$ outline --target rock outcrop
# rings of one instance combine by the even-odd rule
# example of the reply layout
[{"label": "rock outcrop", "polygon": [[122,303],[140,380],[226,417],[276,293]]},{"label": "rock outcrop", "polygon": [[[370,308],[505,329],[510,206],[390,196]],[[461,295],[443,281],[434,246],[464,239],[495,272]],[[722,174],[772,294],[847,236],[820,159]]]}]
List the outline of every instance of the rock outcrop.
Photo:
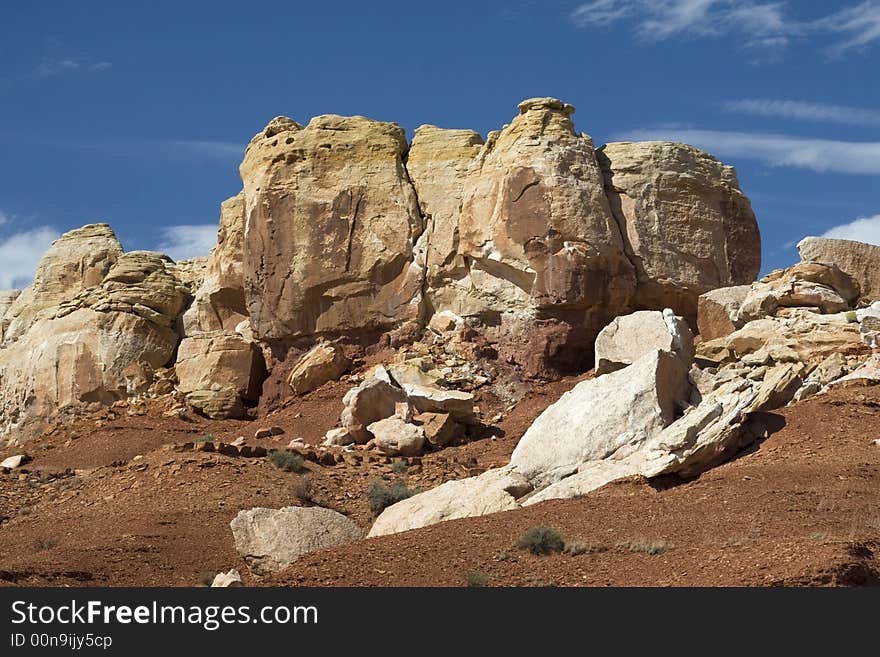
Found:
[{"label": "rock outcrop", "polygon": [[276,118],[250,142],[240,169],[244,190],[245,227],[243,249],[244,296],[255,335],[265,341],[283,341],[317,334],[388,328],[419,318],[423,272],[414,262],[414,247],[423,230],[423,220],[402,158],[408,147],[402,127],[362,117],[318,116],[304,127],[285,117]]},{"label": "rock outcrop", "polygon": [[40,262],[33,286],[22,292],[10,308],[11,320],[0,353],[0,425],[6,432],[30,420],[44,422],[61,408],[81,403],[108,402],[143,392],[154,370],[169,364],[180,338],[174,326],[189,296],[189,289],[169,272],[170,259],[160,254],[140,250],[123,254],[117,240],[105,225],[96,225],[70,232],[58,240]]},{"label": "rock outcrop", "polygon": [[806,237],[797,246],[802,262],[815,262],[835,265],[852,278],[859,285],[862,298],[872,301],[880,300],[880,246],[847,240],[813,237]]},{"label": "rock outcrop", "polygon": [[698,296],[712,289],[750,283],[760,271],[761,247],[757,223],[749,202],[740,190],[734,169],[724,165],[707,153],[688,145],[664,142],[608,143],[598,150],[598,156],[613,211],[622,231],[627,254],[635,265],[637,284],[631,304],[634,309],[656,309],[668,307],[695,323]]}]

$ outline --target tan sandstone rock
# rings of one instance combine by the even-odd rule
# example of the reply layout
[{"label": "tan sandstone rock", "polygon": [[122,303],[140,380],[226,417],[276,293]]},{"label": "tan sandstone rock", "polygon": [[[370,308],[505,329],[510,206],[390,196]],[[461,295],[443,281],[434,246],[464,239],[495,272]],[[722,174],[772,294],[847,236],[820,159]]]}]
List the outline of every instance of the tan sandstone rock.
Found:
[{"label": "tan sandstone rock", "polygon": [[403,129],[396,124],[355,117],[326,115],[313,118],[306,128],[285,117],[276,118],[250,142],[240,168],[245,197],[243,259],[245,298],[256,337],[267,340],[283,340],[316,334],[392,327],[419,317],[422,270],[414,264],[413,245],[424,230],[417,200],[402,160],[407,147]]},{"label": "tan sandstone rock", "polygon": [[511,348],[522,342],[522,349],[539,355],[542,350],[540,331],[535,330],[543,320],[561,328],[553,358],[585,363],[584,348],[590,346],[597,333],[611,318],[624,312],[635,285],[633,267],[624,254],[622,239],[604,193],[602,176],[590,136],[576,133],[570,117],[575,108],[554,98],[533,98],[519,104],[519,115],[500,132],[491,133],[469,170],[464,187],[458,235],[458,253],[464,257],[469,271],[457,284],[467,290],[467,302],[455,307],[450,304],[444,307],[464,317],[500,318],[502,333],[513,336]]},{"label": "tan sandstone rock", "polygon": [[[81,403],[99,402],[106,403],[125,397],[145,386],[134,381],[168,364],[178,343],[178,335],[174,327],[188,297],[189,290],[168,271],[169,259],[157,253],[137,251],[119,255],[106,231],[101,226],[72,231],[56,242],[40,263],[32,291],[45,289],[54,305],[37,304],[38,312],[26,307],[15,319],[20,322],[15,331],[10,330],[0,351],[0,429],[8,431],[29,421],[44,422],[60,408]],[[69,295],[65,297],[54,283],[46,279],[54,271],[71,285]],[[84,287],[85,282],[93,282],[101,271],[103,276],[92,287]],[[91,258],[87,256],[88,247],[97,249]]]},{"label": "tan sandstone rock", "polygon": [[697,312],[697,325],[700,336],[705,341],[713,340],[728,335],[737,329],[738,313],[740,307],[751,289],[751,285],[741,285],[739,286],[723,287],[701,294],[698,299]]},{"label": "tan sandstone rock", "polygon": [[806,237],[797,246],[802,261],[834,264],[858,283],[862,298],[872,301],[880,300],[880,246],[847,240],[813,237]]},{"label": "tan sandstone rock", "polygon": [[687,145],[667,142],[622,142],[605,144],[597,153],[614,213],[623,233],[627,253],[635,265],[638,283],[632,302],[634,308],[652,309],[669,307],[693,323],[696,317],[698,297],[711,289],[751,283],[759,272],[761,248],[758,226],[749,202],[740,190],[734,168],[723,164],[709,154]]},{"label": "tan sandstone rock", "polygon": [[252,343],[238,335],[218,334],[203,334],[184,339],[179,346],[175,369],[179,382],[178,389],[182,392],[187,393],[202,389],[210,389],[211,385],[216,383],[232,387],[243,400],[256,402],[260,394],[260,385],[264,377],[265,368],[261,351]]},{"label": "tan sandstone rock", "polygon": [[320,342],[300,358],[288,377],[288,384],[293,391],[298,394],[304,394],[313,390],[330,381],[338,379],[349,366],[350,361],[345,355],[342,349],[328,342]]}]

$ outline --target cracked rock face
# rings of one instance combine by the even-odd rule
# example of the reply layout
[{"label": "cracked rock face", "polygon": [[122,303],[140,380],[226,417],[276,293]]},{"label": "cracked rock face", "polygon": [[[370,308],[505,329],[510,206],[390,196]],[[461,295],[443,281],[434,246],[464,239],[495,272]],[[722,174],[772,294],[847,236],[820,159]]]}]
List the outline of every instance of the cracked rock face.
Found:
[{"label": "cracked rock face", "polygon": [[396,124],[355,117],[327,115],[314,118],[306,127],[284,118],[276,119],[250,142],[240,169],[245,194],[243,264],[245,299],[256,337],[269,341],[289,339],[317,334],[392,327],[419,317],[422,280],[422,269],[414,263],[414,245],[424,230],[417,200],[402,160],[407,147],[403,129]]},{"label": "cracked rock face", "polygon": [[612,209],[622,230],[626,251],[636,268],[637,284],[632,303],[633,309],[653,309],[669,307],[695,325],[698,296],[715,288],[751,283],[760,271],[761,247],[758,226],[749,202],[740,190],[734,168],[723,164],[707,153],[688,145],[664,142],[621,142],[604,145],[598,152]]},{"label": "cracked rock face", "polygon": [[[171,260],[160,254],[140,250],[122,254],[117,239],[105,224],[71,231],[55,242],[40,263],[34,285],[20,295],[8,312],[15,314],[0,351],[0,426],[5,432],[30,420],[45,421],[58,409],[79,403],[108,402],[130,395],[135,379],[169,363],[179,339],[174,325],[189,295],[188,288],[170,273]],[[15,304],[22,299],[38,297],[41,301],[16,310]],[[68,287],[66,293],[57,285],[60,277]]]}]

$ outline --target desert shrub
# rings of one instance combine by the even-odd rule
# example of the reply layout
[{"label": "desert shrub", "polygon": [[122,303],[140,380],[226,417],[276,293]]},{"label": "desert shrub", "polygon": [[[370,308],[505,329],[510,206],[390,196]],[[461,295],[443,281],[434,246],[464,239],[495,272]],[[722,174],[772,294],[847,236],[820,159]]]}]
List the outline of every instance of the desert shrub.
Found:
[{"label": "desert shrub", "polygon": [[638,540],[618,543],[617,547],[620,550],[628,551],[632,553],[643,553],[651,555],[655,555],[662,554],[669,550],[669,546],[665,543],[660,541],[652,541],[640,539]]},{"label": "desert shrub", "polygon": [[395,461],[394,461],[391,467],[392,472],[400,475],[406,473],[408,470],[408,466],[405,460],[400,459]]},{"label": "desert shrub", "polygon": [[33,545],[34,551],[43,551],[52,549],[58,545],[58,540],[54,537],[46,537],[35,540]]},{"label": "desert shrub", "polygon": [[313,498],[314,488],[312,479],[308,476],[303,476],[294,486],[293,491],[296,498],[301,501],[306,502],[312,502]]},{"label": "desert shrub", "polygon": [[378,515],[387,507],[412,496],[415,492],[410,489],[402,482],[396,482],[389,485],[379,480],[373,480],[370,484],[366,494],[370,507],[374,514]]},{"label": "desert shrub", "polygon": [[517,547],[529,550],[532,554],[539,555],[548,555],[557,552],[561,552],[564,548],[564,541],[560,533],[552,527],[542,526],[535,526],[527,530],[517,541]]},{"label": "desert shrub", "polygon": [[304,468],[304,458],[301,454],[284,450],[273,450],[269,452],[269,460],[277,467],[287,472],[300,473]]},{"label": "desert shrub", "polygon": [[216,438],[211,434],[207,434],[199,437],[194,440],[195,443],[212,442],[216,442]]},{"label": "desert shrub", "polygon": [[468,587],[485,587],[488,583],[489,579],[487,575],[476,571],[466,572],[465,579]]},{"label": "desert shrub", "polygon": [[563,550],[567,555],[575,556],[593,553],[606,552],[608,548],[602,545],[595,545],[578,541],[566,542]]}]

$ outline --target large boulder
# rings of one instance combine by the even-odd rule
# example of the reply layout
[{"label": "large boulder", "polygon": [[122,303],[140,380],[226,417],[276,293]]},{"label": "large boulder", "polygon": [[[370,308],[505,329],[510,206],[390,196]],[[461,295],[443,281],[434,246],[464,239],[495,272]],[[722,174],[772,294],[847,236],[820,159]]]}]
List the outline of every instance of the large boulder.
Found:
[{"label": "large boulder", "polygon": [[640,311],[616,318],[600,332],[595,344],[595,354],[596,374],[600,375],[626,367],[651,351],[660,350],[675,352],[688,364],[692,361],[694,354],[693,334],[685,321],[668,310],[663,312],[659,311]]},{"label": "large boulder", "polygon": [[313,118],[306,128],[283,116],[275,119],[249,143],[240,171],[244,187],[244,217],[243,266],[245,299],[254,331],[259,339],[282,342],[304,336],[392,327],[419,317],[423,270],[414,264],[413,246],[424,230],[417,200],[402,160],[408,147],[402,127],[361,117],[326,115]]},{"label": "large boulder", "polygon": [[204,334],[186,338],[179,345],[175,370],[179,381],[178,388],[181,392],[188,393],[197,390],[210,389],[214,383],[232,387],[242,400],[255,402],[259,399],[261,383],[265,373],[262,353],[252,342],[239,335],[219,332]]},{"label": "large boulder", "polygon": [[230,523],[237,551],[245,560],[253,572],[259,575],[267,575],[286,568],[304,554],[321,549],[343,545],[361,538],[362,532],[351,520],[336,511],[319,507],[300,507],[290,506],[279,509],[257,508],[240,511]]},{"label": "large boulder", "polygon": [[880,246],[848,240],[813,237],[807,237],[800,241],[797,246],[802,261],[823,263],[836,265],[858,283],[862,298],[872,301],[880,299]]},{"label": "large boulder", "polygon": [[687,406],[691,393],[687,363],[675,354],[654,350],[624,369],[581,382],[545,410],[533,423],[519,441],[510,459],[510,468],[538,487],[546,486],[574,473],[583,462],[610,458],[633,451],[675,420],[676,416]]},{"label": "large boulder", "polygon": [[697,313],[697,300],[700,295],[714,288],[751,283],[760,271],[761,242],[757,223],[749,202],[740,190],[735,171],[707,153],[688,145],[664,142],[622,142],[605,144],[597,153],[613,211],[623,233],[625,248],[636,269],[637,285],[632,301],[633,308],[656,309],[668,306],[694,324]]},{"label": "large boulder", "polygon": [[368,426],[380,420],[390,417],[395,414],[397,404],[406,402],[406,395],[403,390],[389,382],[380,378],[370,377],[357,386],[348,391],[343,398],[344,407],[341,416],[341,426],[348,431],[348,436],[354,443],[367,443],[373,436],[368,429]]},{"label": "large boulder", "polygon": [[426,440],[424,429],[420,426],[406,421],[402,418],[395,415],[370,424],[367,429],[374,437],[376,448],[385,455],[392,456],[415,456],[421,454]]},{"label": "large boulder", "polygon": [[304,394],[316,389],[328,382],[339,378],[348,368],[350,361],[345,355],[341,348],[329,342],[320,342],[301,357],[288,376],[288,384],[295,394]]},{"label": "large boulder", "polygon": [[483,515],[517,508],[516,500],[531,490],[531,485],[520,475],[499,470],[491,470],[479,476],[445,482],[439,486],[401,501],[385,509],[376,520],[367,536],[372,537],[401,532],[449,520]]},{"label": "large boulder", "polygon": [[728,335],[736,330],[737,326],[739,309],[751,289],[751,285],[742,285],[719,288],[702,294],[698,297],[697,313],[697,327],[701,338],[705,341],[713,340]]}]

